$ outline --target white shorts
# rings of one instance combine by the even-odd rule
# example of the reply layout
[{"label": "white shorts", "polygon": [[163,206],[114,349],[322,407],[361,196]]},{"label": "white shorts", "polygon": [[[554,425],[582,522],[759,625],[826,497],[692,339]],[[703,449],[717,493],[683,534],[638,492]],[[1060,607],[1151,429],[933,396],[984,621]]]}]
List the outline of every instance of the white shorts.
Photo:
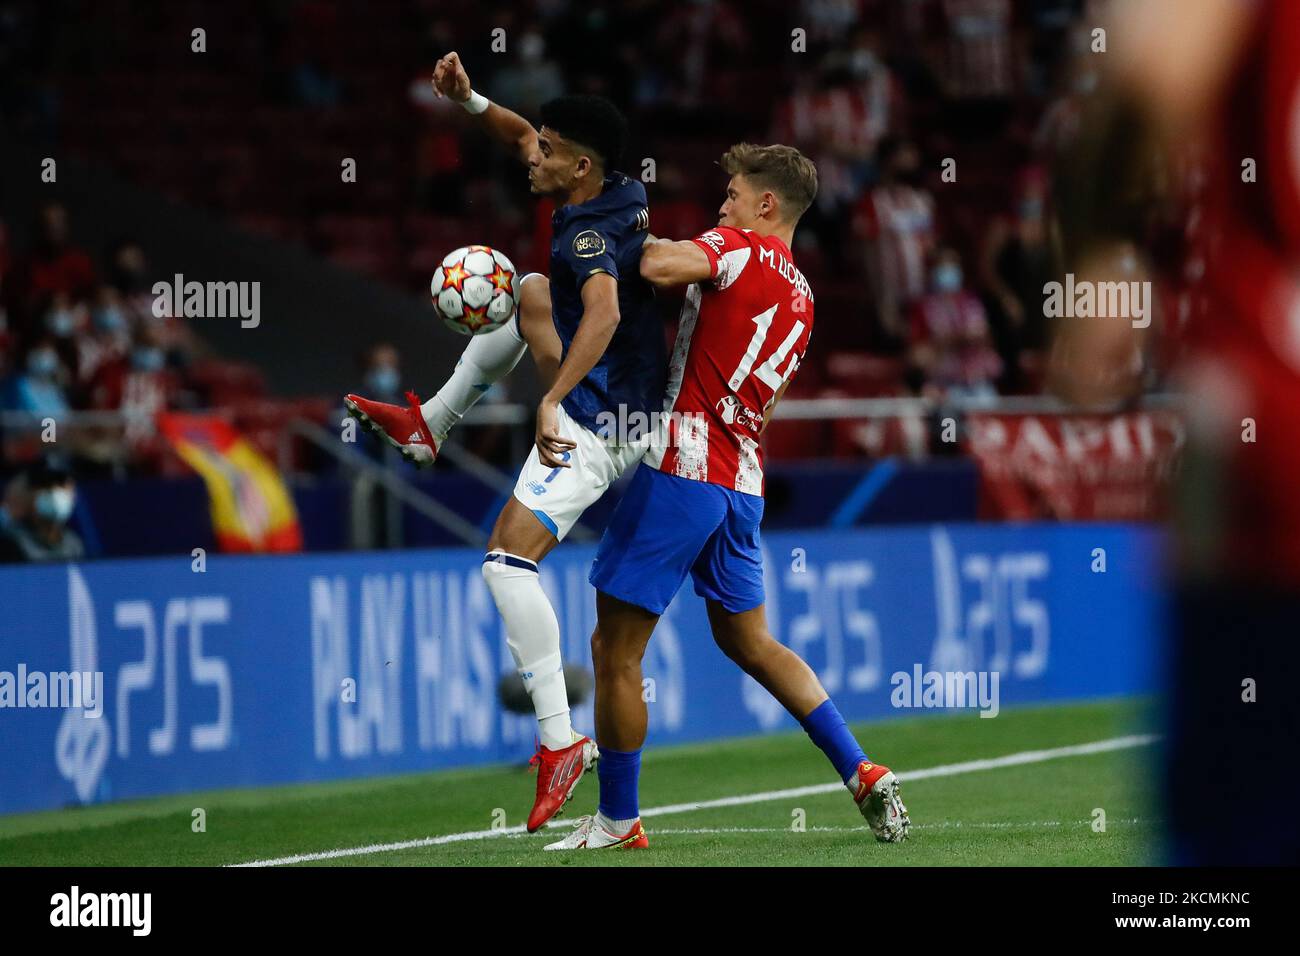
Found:
[{"label": "white shorts", "polygon": [[558,409],[558,430],[560,435],[573,441],[576,447],[565,453],[570,468],[547,467],[542,464],[535,443],[521,471],[514,489],[514,497],[533,513],[558,540],[563,540],[584,511],[601,496],[610,485],[642,458],[649,444],[648,438],[633,443],[621,445],[606,441],[572,419],[561,405]]}]

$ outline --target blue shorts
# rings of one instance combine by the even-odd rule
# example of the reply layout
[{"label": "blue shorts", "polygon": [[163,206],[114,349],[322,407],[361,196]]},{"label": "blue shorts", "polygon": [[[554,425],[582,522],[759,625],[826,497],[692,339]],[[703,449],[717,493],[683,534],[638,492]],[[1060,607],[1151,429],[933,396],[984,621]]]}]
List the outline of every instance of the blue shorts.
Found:
[{"label": "blue shorts", "polygon": [[588,580],[598,591],[662,615],[690,572],[698,595],[718,602],[731,614],[750,610],[764,603],[763,573],[759,529],[765,499],[713,484],[661,472],[643,463],[637,470],[613,514],[598,547]]}]

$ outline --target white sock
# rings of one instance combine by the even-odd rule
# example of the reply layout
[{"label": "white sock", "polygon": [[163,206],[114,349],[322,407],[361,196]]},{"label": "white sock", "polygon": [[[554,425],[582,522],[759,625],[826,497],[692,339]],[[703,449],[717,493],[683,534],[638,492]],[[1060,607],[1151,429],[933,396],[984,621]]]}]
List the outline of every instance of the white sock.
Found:
[{"label": "white sock", "polygon": [[514,319],[495,329],[472,337],[451,376],[437,394],[422,405],[421,411],[435,439],[441,442],[469,408],[483,396],[491,386],[509,373],[527,351],[527,345],[517,331]]},{"label": "white sock", "polygon": [[597,823],[603,827],[606,831],[616,836],[621,837],[625,836],[632,828],[638,818],[634,818],[626,820],[613,820],[604,815],[603,812],[598,811],[596,817]]},{"label": "white sock", "polygon": [[574,741],[560,651],[559,625],[554,610],[541,585],[535,563],[501,551],[492,551],[486,556],[482,566],[482,573],[505,624],[508,644],[526,689],[531,697],[539,724],[541,744],[552,750],[564,749]]}]

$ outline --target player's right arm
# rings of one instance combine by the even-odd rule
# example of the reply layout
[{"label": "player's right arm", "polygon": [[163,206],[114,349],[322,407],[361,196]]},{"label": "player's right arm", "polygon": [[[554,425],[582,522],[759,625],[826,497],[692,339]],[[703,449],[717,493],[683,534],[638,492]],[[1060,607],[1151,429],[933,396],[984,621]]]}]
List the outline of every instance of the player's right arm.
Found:
[{"label": "player's right arm", "polygon": [[[528,121],[514,112],[495,103],[488,102],[486,110],[476,114],[481,121],[485,123],[494,136],[511,149],[519,160],[526,164],[538,145],[538,133]],[[445,96],[460,104],[468,103],[473,93],[469,78],[456,52],[452,51],[440,58],[435,68],[432,82],[437,96]]]},{"label": "player's right arm", "polygon": [[707,255],[693,240],[677,241],[650,238],[644,243],[640,264],[640,272],[643,278],[657,287],[672,287],[713,279],[713,265]]}]

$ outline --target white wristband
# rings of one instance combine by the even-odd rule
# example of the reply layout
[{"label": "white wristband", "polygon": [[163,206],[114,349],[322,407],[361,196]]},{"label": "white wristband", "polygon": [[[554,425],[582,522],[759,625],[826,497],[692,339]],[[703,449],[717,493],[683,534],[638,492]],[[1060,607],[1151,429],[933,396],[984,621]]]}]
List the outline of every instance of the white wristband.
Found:
[{"label": "white wristband", "polygon": [[491,102],[483,95],[475,91],[471,90],[469,98],[461,104],[466,111],[472,114],[479,114],[486,111]]}]

